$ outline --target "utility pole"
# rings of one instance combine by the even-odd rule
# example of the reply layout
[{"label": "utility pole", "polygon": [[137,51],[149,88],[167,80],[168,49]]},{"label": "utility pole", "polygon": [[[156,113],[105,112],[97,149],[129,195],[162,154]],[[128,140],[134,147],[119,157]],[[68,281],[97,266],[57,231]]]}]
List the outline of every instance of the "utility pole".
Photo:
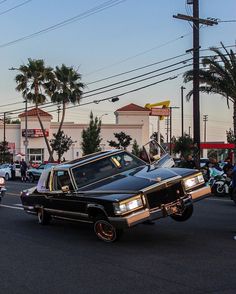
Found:
[{"label": "utility pole", "polygon": [[194,145],[196,148],[195,160],[198,167],[200,164],[200,112],[199,89],[199,34],[199,24],[203,24],[212,26],[213,25],[218,24],[218,22],[214,20],[204,19],[199,18],[199,0],[188,0],[187,4],[193,5],[193,16],[178,14],[172,17],[183,20],[190,21],[193,23],[193,50],[192,48],[193,54],[193,137]]},{"label": "utility pole", "polygon": [[203,115],[204,129],[204,143],[206,143],[206,123],[208,120],[208,115]]},{"label": "utility pole", "polygon": [[183,90],[186,89],[184,86],[181,86],[181,135],[183,138],[184,134],[184,116],[183,101]]},{"label": "utility pole", "polygon": [[28,105],[27,96],[24,102],[25,102],[25,138],[24,142],[25,150],[25,159],[27,166],[29,162],[28,153],[28,142],[29,144],[28,139]]}]

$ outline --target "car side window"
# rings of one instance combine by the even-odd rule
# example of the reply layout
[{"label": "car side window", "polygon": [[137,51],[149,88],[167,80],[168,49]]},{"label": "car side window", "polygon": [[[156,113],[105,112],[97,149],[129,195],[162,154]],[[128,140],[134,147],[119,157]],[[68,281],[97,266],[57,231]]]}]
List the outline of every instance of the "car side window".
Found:
[{"label": "car side window", "polygon": [[67,186],[69,186],[69,189],[72,190],[73,190],[73,188],[70,177],[68,171],[63,170],[59,170],[54,172],[53,183],[53,187],[55,191],[58,191],[62,189],[62,187]]}]

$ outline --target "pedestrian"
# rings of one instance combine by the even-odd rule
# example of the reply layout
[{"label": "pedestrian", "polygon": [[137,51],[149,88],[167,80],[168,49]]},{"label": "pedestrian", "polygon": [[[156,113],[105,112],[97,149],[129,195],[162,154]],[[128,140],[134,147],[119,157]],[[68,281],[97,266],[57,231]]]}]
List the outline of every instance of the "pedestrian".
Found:
[{"label": "pedestrian", "polygon": [[27,177],[26,179],[26,177],[27,165],[23,158],[22,159],[20,163],[21,178],[22,182],[26,182]]},{"label": "pedestrian", "polygon": [[15,180],[16,172],[16,166],[15,162],[12,161],[11,164],[11,176],[12,180]]},{"label": "pedestrian", "polygon": [[185,168],[194,169],[196,168],[196,165],[194,160],[193,159],[191,154],[188,154],[185,159],[181,164],[181,167]]}]

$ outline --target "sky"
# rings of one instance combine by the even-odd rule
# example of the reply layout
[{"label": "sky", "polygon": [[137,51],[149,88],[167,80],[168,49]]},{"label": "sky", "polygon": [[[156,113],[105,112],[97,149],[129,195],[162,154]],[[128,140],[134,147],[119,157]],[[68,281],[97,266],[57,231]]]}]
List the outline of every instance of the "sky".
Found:
[{"label": "sky", "polygon": [[[44,60],[46,65],[53,67],[63,64],[74,67],[82,75],[82,82],[86,84],[84,97],[81,104],[116,96],[120,97],[119,101],[114,103],[108,100],[68,109],[65,121],[73,121],[77,123],[85,123],[89,121],[89,115],[90,111],[102,119],[102,123],[115,123],[114,111],[130,103],[134,103],[143,106],[147,103],[154,103],[166,100],[171,100],[171,106],[180,107],[180,89],[183,84],[186,88],[185,93],[192,89],[191,83],[184,85],[182,75],[189,67],[184,68],[164,74],[174,68],[183,66],[182,60],[192,57],[191,53],[177,58],[172,58],[186,53],[185,51],[192,48],[192,28],[189,22],[173,18],[177,13],[192,14],[192,6],[187,4],[185,0],[52,0],[0,0],[0,29],[1,33],[0,48],[0,116],[7,111],[13,112],[17,109],[24,107],[22,95],[15,90],[16,84],[14,79],[18,71],[10,71],[9,68],[27,64],[28,58]],[[226,130],[232,127],[232,104],[228,110],[225,99],[218,95],[201,95],[200,100],[201,130],[201,136],[203,140],[203,115],[208,115],[207,128],[207,141],[226,141]],[[200,28],[200,41],[201,49],[207,49],[213,46],[219,47],[221,41],[227,46],[236,44],[235,32],[236,22],[222,22],[215,26],[209,27],[204,26]],[[199,0],[200,18],[212,17],[222,20],[236,20],[236,0]],[[103,92],[111,88],[97,89],[145,74],[151,71],[157,71],[144,77],[156,76],[144,81],[110,91]],[[184,102],[184,131],[192,135],[192,101]],[[177,137],[181,135],[181,112],[177,107],[173,112],[173,134]],[[70,19],[74,21],[41,34],[36,33]],[[46,111],[53,111],[54,120],[57,120],[56,106],[45,108]],[[177,66],[160,71],[160,68],[172,65],[179,62]],[[151,127],[156,131],[156,119],[152,118]],[[138,80],[133,80],[112,86],[117,87]],[[165,135],[165,121],[161,125],[163,135]],[[142,87],[146,88],[131,93],[123,94]],[[199,54],[206,55],[209,51],[204,50]],[[12,118],[18,116],[12,113]],[[236,51],[236,46],[231,48]],[[149,87],[145,86],[156,83]],[[175,79],[168,79],[177,76]],[[139,70],[133,69],[144,68]]]}]

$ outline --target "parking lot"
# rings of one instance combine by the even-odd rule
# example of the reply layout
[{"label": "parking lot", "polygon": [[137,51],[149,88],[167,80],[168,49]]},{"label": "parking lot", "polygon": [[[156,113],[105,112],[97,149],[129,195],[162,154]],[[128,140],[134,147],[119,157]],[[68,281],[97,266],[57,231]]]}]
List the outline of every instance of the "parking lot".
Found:
[{"label": "parking lot", "polygon": [[25,214],[22,209],[19,196],[20,190],[32,186],[32,184],[8,181],[7,186],[8,192],[2,202],[0,209],[1,224],[0,228],[1,238],[0,265],[2,293],[66,293],[211,293],[236,293],[235,266],[235,254],[236,242],[233,238],[236,230],[236,207],[230,199],[208,198],[195,204],[194,216],[188,221],[183,223],[178,223],[169,218],[161,219],[154,225],[140,225],[126,232],[121,240],[113,244],[107,244],[98,240],[94,235],[92,226],[84,223],[75,223],[58,220],[54,220],[51,226],[38,226],[36,217]]}]

